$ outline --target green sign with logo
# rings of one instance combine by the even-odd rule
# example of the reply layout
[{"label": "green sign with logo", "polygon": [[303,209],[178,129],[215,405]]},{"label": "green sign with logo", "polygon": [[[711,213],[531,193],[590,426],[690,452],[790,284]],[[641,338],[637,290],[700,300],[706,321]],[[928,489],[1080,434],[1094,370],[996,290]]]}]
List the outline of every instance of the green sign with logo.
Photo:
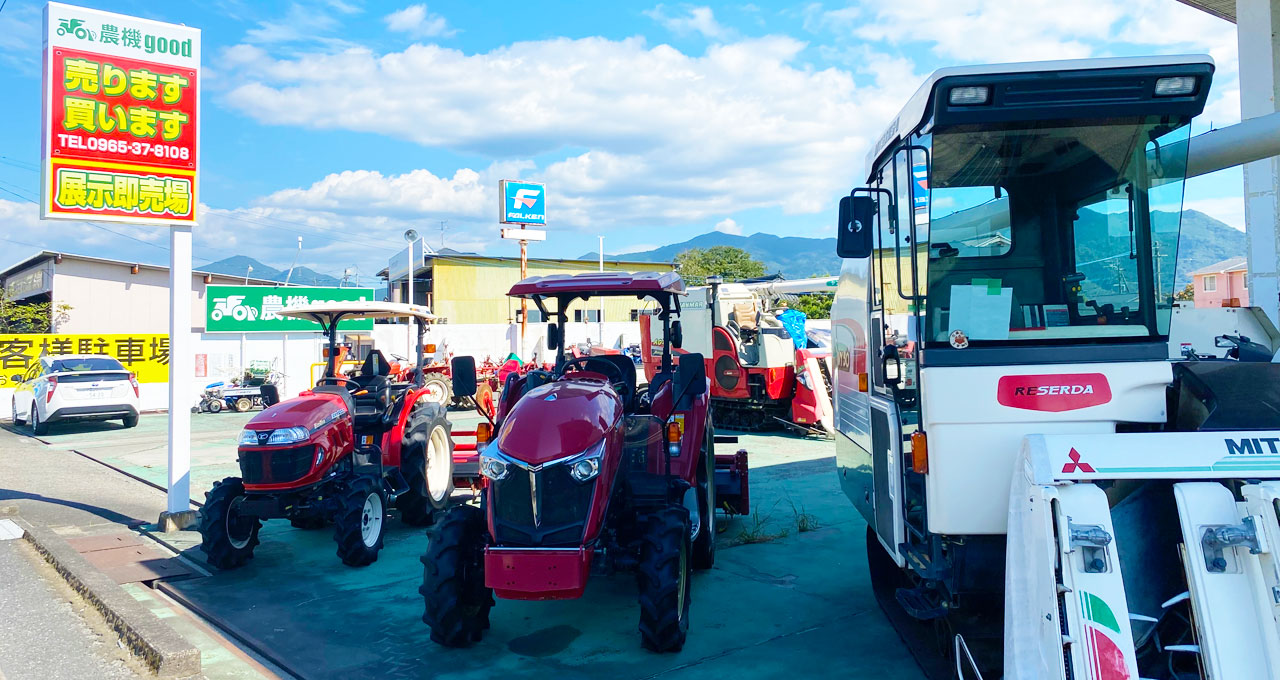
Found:
[{"label": "green sign with logo", "polygon": [[[339,301],[374,301],[374,289],[364,288],[245,286],[211,286],[206,287],[206,332],[270,332],[321,331],[320,325],[312,321],[280,316],[279,312],[289,306]],[[348,332],[371,331],[373,327],[372,318],[339,322],[339,330]]]}]

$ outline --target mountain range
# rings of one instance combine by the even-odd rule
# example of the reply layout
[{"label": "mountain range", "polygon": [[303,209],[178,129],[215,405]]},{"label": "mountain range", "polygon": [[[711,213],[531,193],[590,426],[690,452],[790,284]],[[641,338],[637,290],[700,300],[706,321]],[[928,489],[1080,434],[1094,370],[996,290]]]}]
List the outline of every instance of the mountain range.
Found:
[{"label": "mountain range", "polygon": [[[248,276],[253,278],[284,282],[288,276],[288,270],[276,269],[248,256],[239,255],[212,262],[197,269],[213,273],[237,276]],[[292,275],[289,279],[290,283],[299,285],[333,287],[340,285],[341,279],[321,273],[304,266],[294,267]]]},{"label": "mountain range", "polygon": [[[707,248],[724,245],[740,248],[765,263],[767,272],[782,274],[789,279],[838,274],[841,260],[835,254],[835,238],[782,237],[759,232],[748,236],[709,232],[683,242],[645,251],[605,256],[612,259],[652,262],[671,262],[681,252],[693,248]],[[1244,233],[1204,213],[1194,210],[1184,210],[1182,216],[1176,277],[1178,290],[1191,281],[1191,272],[1209,264],[1244,254],[1246,249]],[[599,258],[595,251],[580,256],[586,261]]]}]

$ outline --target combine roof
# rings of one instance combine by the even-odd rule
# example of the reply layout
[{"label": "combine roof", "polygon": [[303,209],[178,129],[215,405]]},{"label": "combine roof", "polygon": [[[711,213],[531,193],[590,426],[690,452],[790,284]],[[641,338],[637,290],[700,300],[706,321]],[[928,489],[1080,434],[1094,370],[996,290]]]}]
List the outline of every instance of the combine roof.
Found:
[{"label": "combine roof", "polygon": [[609,271],[584,273],[571,275],[565,274],[529,277],[516,283],[507,294],[512,297],[528,297],[576,293],[592,296],[642,296],[646,294],[663,292],[673,294],[685,294],[684,281],[674,272],[638,272],[634,273]]}]

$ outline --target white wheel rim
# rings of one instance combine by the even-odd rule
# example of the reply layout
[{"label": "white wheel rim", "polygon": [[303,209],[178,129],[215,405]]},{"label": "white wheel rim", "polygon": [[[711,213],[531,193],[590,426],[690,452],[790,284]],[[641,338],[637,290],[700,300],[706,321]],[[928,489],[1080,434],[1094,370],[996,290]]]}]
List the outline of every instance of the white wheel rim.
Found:
[{"label": "white wheel rim", "polygon": [[702,523],[698,500],[698,487],[695,486],[688,489],[684,495],[683,504],[689,511],[690,519],[690,541],[696,540],[700,532]]},{"label": "white wheel rim", "polygon": [[438,503],[444,501],[451,474],[451,453],[447,436],[443,427],[436,426],[432,431],[426,443],[426,450],[425,454],[426,468],[425,474],[428,486],[428,493],[433,501]]},{"label": "white wheel rim", "polygon": [[425,397],[427,402],[442,404],[445,396],[443,387],[438,381],[429,381],[425,386]]},{"label": "white wheel rim", "polygon": [[248,544],[252,535],[252,530],[248,531],[242,540],[237,540],[234,534],[232,523],[233,519],[237,514],[237,508],[241,505],[244,500],[245,496],[239,496],[231,501],[228,508],[225,520],[226,531],[228,540],[232,547],[238,550],[244,549]]},{"label": "white wheel rim", "polygon": [[366,547],[373,547],[380,536],[383,520],[383,506],[381,496],[376,493],[370,493],[366,498],[362,509],[361,531],[362,541]]}]

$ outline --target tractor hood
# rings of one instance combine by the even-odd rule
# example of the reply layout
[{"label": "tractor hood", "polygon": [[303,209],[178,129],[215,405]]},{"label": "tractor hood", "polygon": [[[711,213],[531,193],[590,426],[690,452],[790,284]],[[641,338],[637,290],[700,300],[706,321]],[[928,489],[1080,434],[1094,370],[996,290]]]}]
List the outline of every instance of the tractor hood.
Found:
[{"label": "tractor hood", "polygon": [[314,430],[333,419],[336,411],[347,410],[344,401],[336,394],[319,393],[297,397],[272,405],[252,418],[246,425],[244,429],[257,430],[272,430],[282,428],[299,426]]},{"label": "tractor hood", "polygon": [[531,465],[536,465],[579,453],[598,443],[621,415],[622,407],[619,398],[607,384],[598,381],[575,380],[555,382],[535,388],[520,398],[505,419],[498,435],[497,446],[504,455]]}]

